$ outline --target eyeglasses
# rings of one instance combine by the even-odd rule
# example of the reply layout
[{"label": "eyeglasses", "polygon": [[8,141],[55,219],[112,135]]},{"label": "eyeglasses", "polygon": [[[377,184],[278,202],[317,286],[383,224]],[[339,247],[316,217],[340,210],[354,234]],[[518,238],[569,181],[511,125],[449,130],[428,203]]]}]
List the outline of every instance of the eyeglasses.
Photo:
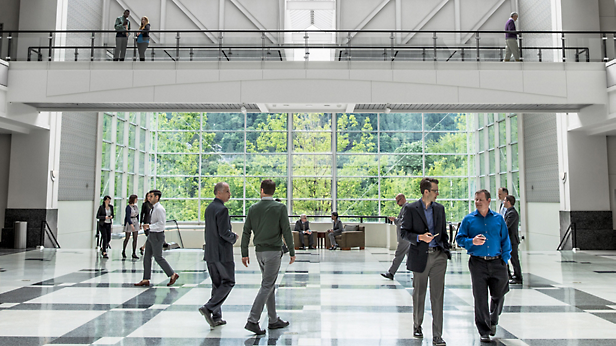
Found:
[{"label": "eyeglasses", "polygon": [[432,192],[439,193],[439,190],[437,189],[434,190],[434,189],[429,190]]}]

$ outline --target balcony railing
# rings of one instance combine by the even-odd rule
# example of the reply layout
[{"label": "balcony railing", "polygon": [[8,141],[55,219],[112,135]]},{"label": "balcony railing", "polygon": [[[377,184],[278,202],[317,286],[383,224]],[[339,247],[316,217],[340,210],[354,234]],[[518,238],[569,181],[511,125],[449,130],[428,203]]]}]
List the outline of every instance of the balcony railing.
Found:
[{"label": "balcony railing", "polygon": [[[315,30],[294,31],[288,30],[151,30],[149,47],[146,52],[147,61],[317,61],[475,61],[503,61],[505,47],[504,36],[506,31],[451,31]],[[86,30],[65,30],[61,31],[0,31],[0,58],[9,61],[113,61],[116,31]],[[518,31],[518,40],[521,61],[548,62],[562,61],[603,62],[616,58],[616,32],[558,31]],[[138,61],[136,31],[131,31],[125,60]]]}]

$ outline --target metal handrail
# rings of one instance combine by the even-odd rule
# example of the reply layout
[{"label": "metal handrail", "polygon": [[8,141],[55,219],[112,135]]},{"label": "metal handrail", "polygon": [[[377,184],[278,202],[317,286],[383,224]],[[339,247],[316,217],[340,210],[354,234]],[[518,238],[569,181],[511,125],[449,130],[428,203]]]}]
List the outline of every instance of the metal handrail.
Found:
[{"label": "metal handrail", "polygon": [[572,248],[576,249],[576,228],[575,223],[570,223],[570,224],[567,229],[557,248],[557,252],[563,250],[562,246],[563,247],[565,242],[571,235],[572,239]]},{"label": "metal handrail", "polygon": [[[530,48],[523,45],[523,37],[530,35],[560,35],[561,43],[557,43],[552,47],[534,47],[544,49],[557,49],[562,51],[562,62],[566,61],[566,50],[580,48],[587,52],[588,47],[567,47],[566,35],[583,35],[597,38],[602,42],[600,54],[604,61],[608,61],[607,41],[608,37],[614,41],[614,46],[616,51],[616,31],[532,31],[470,30],[388,30],[383,30],[150,30],[150,34],[173,34],[176,40],[175,49],[175,60],[180,59],[181,39],[181,34],[194,34],[199,33],[209,35],[211,43],[205,47],[219,48],[219,60],[223,59],[222,49],[227,47],[221,43],[227,39],[223,34],[255,34],[255,43],[250,49],[269,50],[273,48],[306,49],[306,60],[310,49],[325,49],[336,48],[345,49],[350,59],[352,49],[382,49],[385,55],[390,51],[393,58],[395,49],[405,49],[413,45],[406,43],[396,43],[396,39],[403,35],[428,34],[432,36],[433,44],[430,48],[435,53],[440,49],[437,42],[438,35],[457,34],[468,34],[468,39],[463,40],[469,45],[464,47],[469,51],[475,50],[477,54],[485,47],[478,46],[481,35],[514,33],[518,34],[520,53],[520,58],[524,59],[524,52]],[[12,43],[19,35],[32,34],[48,35],[48,53],[47,60],[51,62],[53,49],[61,49],[53,45],[54,35],[91,34],[90,45],[83,45],[83,49],[90,48],[90,61],[94,60],[94,50],[97,33],[101,38],[103,34],[116,35],[116,30],[23,30],[13,31],[5,30],[0,32],[0,56],[2,56],[2,40],[6,33],[8,42],[8,49],[7,60],[11,61]],[[351,45],[352,41],[363,38],[358,34],[383,34],[382,40],[389,40],[391,44],[384,46],[363,46]],[[281,35],[293,33],[304,35],[305,43],[300,44],[277,43],[271,34],[278,34],[277,38],[284,42]],[[341,43],[335,45],[309,43],[310,34],[336,34],[331,38]],[[132,34],[140,33],[138,30],[127,31]],[[261,38],[259,45],[256,39],[257,33]],[[156,41],[155,37],[150,36],[152,43]],[[174,54],[165,51],[172,59]],[[265,60],[265,55],[261,53],[261,60]],[[265,37],[271,37],[267,44]],[[471,44],[474,35],[475,45]],[[475,60],[480,61],[478,54]],[[232,37],[233,41],[240,37]],[[454,49],[452,46],[446,49]],[[434,56],[434,62],[438,58]],[[541,62],[541,51],[539,54]]]},{"label": "metal handrail", "polygon": [[[386,223],[391,223],[388,218],[390,217],[386,216],[379,216],[359,215],[339,215],[338,218],[348,218],[346,219],[352,218],[356,219],[358,218],[360,219],[360,223],[363,223],[364,218],[365,219],[384,219],[385,224]],[[325,218],[330,217],[329,215],[307,215],[307,218]],[[230,218],[244,218],[247,216],[245,215],[230,215]],[[289,218],[298,218],[301,216],[299,215],[288,215]]]},{"label": "metal handrail", "polygon": [[176,229],[178,233],[180,240],[181,245],[180,243],[181,248],[184,248],[184,246],[182,238],[180,229],[177,220],[173,219],[169,220],[166,220],[166,223],[170,223],[171,222],[175,223]]},{"label": "metal handrail", "polygon": [[49,225],[46,221],[47,220],[43,220],[41,226],[41,231],[40,246],[44,248],[45,242],[45,235],[46,233],[51,240],[54,247],[55,248],[60,248],[60,245],[57,239],[51,230],[50,226]]}]

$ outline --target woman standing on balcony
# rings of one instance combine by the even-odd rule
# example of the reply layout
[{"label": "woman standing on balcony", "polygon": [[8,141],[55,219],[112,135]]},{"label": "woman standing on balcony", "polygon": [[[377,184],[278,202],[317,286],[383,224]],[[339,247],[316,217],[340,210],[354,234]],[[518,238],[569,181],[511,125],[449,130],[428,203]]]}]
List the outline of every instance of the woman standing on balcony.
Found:
[{"label": "woman standing on balcony", "polygon": [[103,258],[108,258],[107,250],[111,236],[111,230],[112,220],[114,217],[114,210],[113,205],[110,204],[111,200],[111,196],[105,196],[103,200],[103,204],[99,208],[97,213],[97,217],[99,224],[99,229],[101,233],[102,239],[102,254],[101,252]]},{"label": "woman standing on balcony", "polygon": [[132,245],[133,249],[132,259],[140,259],[136,254],[137,242],[139,219],[139,210],[136,204],[138,197],[134,194],[130,196],[128,201],[129,205],[127,205],[125,212],[124,230],[125,234],[125,239],[123,243],[123,247],[122,256],[125,260],[126,257],[125,250],[132,233],[133,241]]},{"label": "woman standing on balcony", "polygon": [[148,17],[145,16],[141,18],[141,25],[139,29],[139,34],[137,38],[137,44],[139,55],[140,61],[145,61],[145,52],[148,47],[149,43],[149,36],[150,26]]}]

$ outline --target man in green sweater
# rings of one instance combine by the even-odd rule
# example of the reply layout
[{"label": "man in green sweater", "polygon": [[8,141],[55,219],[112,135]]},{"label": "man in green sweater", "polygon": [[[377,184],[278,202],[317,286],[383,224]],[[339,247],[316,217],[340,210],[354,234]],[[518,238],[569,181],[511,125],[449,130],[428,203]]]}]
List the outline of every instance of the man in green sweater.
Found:
[{"label": "man in green sweater", "polygon": [[263,308],[267,305],[269,321],[268,329],[277,329],[287,327],[290,323],[279,318],[276,312],[275,295],[275,285],[280,267],[282,255],[282,236],[284,236],[286,244],[290,251],[290,265],[295,261],[295,255],[292,235],[286,208],[284,204],[274,201],[273,196],[276,186],[275,182],[268,179],[261,182],[261,201],[250,207],[245,221],[241,243],[242,263],[248,268],[249,260],[248,246],[250,242],[251,232],[254,232],[253,244],[255,245],[256,256],[262,273],[262,284],[251,309],[245,328],[258,335],[265,335],[265,330],[260,329],[259,321]]}]

